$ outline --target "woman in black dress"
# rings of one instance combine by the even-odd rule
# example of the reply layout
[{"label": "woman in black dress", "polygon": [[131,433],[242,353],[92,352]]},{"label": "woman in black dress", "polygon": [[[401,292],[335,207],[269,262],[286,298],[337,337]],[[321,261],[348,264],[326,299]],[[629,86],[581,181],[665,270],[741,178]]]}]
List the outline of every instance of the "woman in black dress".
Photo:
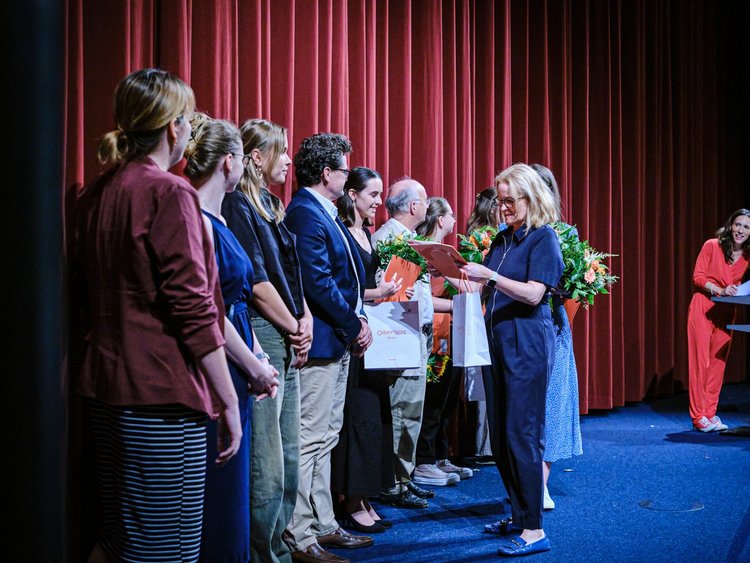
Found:
[{"label": "woman in black dress", "polygon": [[[364,359],[352,357],[348,379],[343,425],[337,445],[332,454],[332,489],[343,496],[342,509],[345,514],[340,523],[345,527],[368,533],[382,533],[390,524],[378,517],[367,500],[368,496],[376,495],[380,490],[393,487],[391,406],[388,389],[389,379],[384,373],[364,370]],[[344,188],[344,194],[338,201],[339,216],[352,234],[366,271],[364,300],[371,301],[391,296],[400,291],[400,283],[383,281],[378,285],[375,278],[379,260],[371,244],[371,235],[367,227],[373,225],[376,211],[382,202],[383,183],[378,173],[366,167],[356,167],[351,170]]]}]

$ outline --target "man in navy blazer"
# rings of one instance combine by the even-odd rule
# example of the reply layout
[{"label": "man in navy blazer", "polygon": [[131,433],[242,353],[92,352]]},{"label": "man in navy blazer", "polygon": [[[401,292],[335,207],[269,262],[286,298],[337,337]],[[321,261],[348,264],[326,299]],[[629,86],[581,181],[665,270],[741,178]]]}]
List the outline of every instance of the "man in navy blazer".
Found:
[{"label": "man in navy blazer", "polygon": [[286,535],[295,561],[345,561],[323,548],[328,547],[363,547],[372,544],[372,538],[352,535],[340,528],[335,519],[330,487],[330,454],[337,442],[343,421],[343,411],[351,353],[361,355],[372,342],[372,337],[362,306],[365,276],[364,268],[349,231],[339,219],[334,201],[342,195],[348,173],[347,156],[352,150],[347,138],[338,134],[320,133],[304,139],[294,159],[295,169],[299,188],[286,211],[285,225],[296,235],[296,246],[300,260],[305,297],[313,316],[313,343],[308,355],[309,361],[300,371],[301,428],[300,435],[299,486],[296,505]]}]

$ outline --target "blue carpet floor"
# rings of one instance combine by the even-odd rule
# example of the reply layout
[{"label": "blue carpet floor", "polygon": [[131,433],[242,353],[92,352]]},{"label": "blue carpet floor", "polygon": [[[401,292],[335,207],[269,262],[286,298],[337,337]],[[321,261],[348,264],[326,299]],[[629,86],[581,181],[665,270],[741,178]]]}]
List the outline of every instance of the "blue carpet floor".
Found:
[{"label": "blue carpet floor", "polygon": [[[545,514],[544,527],[553,547],[550,552],[530,556],[535,561],[729,562],[750,560],[750,438],[693,432],[687,412],[687,394],[582,416],[584,455],[554,464],[548,488],[558,507]],[[501,560],[496,554],[498,539],[482,533],[483,526],[509,512],[502,484],[495,466],[482,466],[475,476],[454,487],[438,488],[438,495],[424,511],[375,506],[382,516],[394,521],[394,528],[375,536],[375,545],[365,549],[333,551],[354,561],[415,563],[419,562],[450,563]],[[719,415],[731,427],[750,426],[750,386],[746,384],[727,385],[722,392]]]}]

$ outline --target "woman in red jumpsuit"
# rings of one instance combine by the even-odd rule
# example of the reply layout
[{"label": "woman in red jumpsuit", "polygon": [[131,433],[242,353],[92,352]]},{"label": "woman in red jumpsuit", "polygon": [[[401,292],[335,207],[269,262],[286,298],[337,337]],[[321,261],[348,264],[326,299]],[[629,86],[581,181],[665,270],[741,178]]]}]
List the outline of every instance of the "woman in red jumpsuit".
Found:
[{"label": "woman in red jumpsuit", "polygon": [[717,237],[705,242],[697,259],[693,275],[694,292],[688,313],[689,407],[695,429],[704,432],[717,431],[727,429],[716,414],[732,334],[725,328],[734,321],[735,306],[712,302],[711,296],[734,296],[747,270],[750,256],[750,209],[739,209],[733,213],[723,227],[717,231]]}]

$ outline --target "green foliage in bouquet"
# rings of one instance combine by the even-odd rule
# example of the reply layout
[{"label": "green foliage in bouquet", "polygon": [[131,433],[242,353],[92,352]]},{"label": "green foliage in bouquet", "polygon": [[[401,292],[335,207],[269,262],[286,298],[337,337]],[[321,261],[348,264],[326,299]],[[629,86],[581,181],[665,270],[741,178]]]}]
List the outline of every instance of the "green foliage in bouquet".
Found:
[{"label": "green foliage in bouquet", "polygon": [[452,362],[450,356],[446,354],[431,354],[428,359],[427,366],[427,372],[426,379],[427,383],[434,383],[439,382],[442,377],[445,373],[447,369],[450,369]]},{"label": "green foliage in bouquet", "polygon": [[424,258],[411,247],[406,240],[419,240],[423,241],[430,240],[422,236],[414,236],[402,234],[398,234],[385,240],[379,240],[377,244],[377,251],[380,257],[382,267],[385,269],[393,256],[397,256],[407,261],[420,266],[421,268],[420,280],[426,280],[427,270],[427,264]]},{"label": "green foliage in bouquet", "polygon": [[598,251],[591,247],[588,241],[579,239],[575,227],[561,222],[557,222],[552,225],[558,235],[564,264],[564,269],[561,280],[561,284],[566,296],[582,303],[584,308],[593,305],[595,296],[599,294],[609,294],[608,287],[617,282],[618,277],[610,274],[608,266],[604,263],[604,259],[616,255]]},{"label": "green foliage in bouquet", "polygon": [[494,239],[498,232],[498,229],[490,226],[484,226],[476,229],[465,235],[458,234],[459,243],[458,248],[459,252],[466,261],[472,263],[481,263],[486,255]]}]

